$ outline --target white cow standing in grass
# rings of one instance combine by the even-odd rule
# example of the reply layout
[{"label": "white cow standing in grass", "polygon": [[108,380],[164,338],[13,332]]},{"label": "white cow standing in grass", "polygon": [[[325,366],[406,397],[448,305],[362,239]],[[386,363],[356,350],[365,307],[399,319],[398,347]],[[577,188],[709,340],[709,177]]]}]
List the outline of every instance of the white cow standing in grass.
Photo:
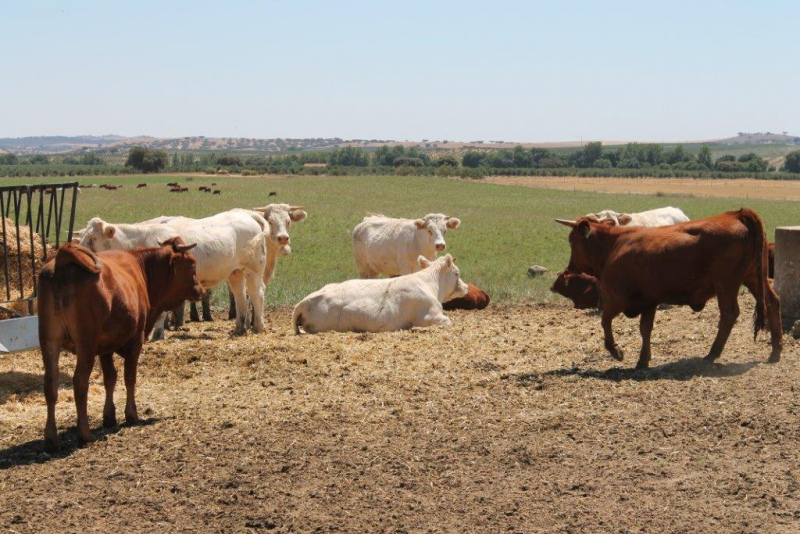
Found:
[{"label": "white cow standing in grass", "polygon": [[468,291],[467,284],[463,282],[451,255],[447,255],[432,262],[421,256],[417,257],[420,271],[390,279],[358,279],[327,285],[303,299],[293,310],[293,327],[296,334],[300,334],[302,328],[307,334],[326,331],[387,332],[418,326],[422,327],[438,325],[448,326],[452,324],[443,311],[442,303],[465,295]]},{"label": "white cow standing in grass", "polygon": [[446,247],[445,236],[448,230],[454,230],[461,224],[459,219],[441,214],[429,214],[422,218],[414,220],[389,218],[381,215],[366,216],[355,228],[352,235],[356,268],[361,278],[376,278],[381,275],[396,276],[413,273],[421,269],[417,257],[422,256],[429,260],[434,260],[438,252],[444,251]]},{"label": "white cow standing in grass", "polygon": [[664,207],[638,213],[627,214],[623,214],[610,210],[604,210],[600,212],[586,215],[587,218],[600,222],[609,220],[614,222],[614,226],[632,226],[655,227],[672,225],[690,221],[689,217],[679,208],[669,207]]},{"label": "white cow standing in grass", "polygon": [[[107,250],[122,250],[155,246],[169,238],[179,236],[186,242],[198,243],[193,252],[196,259],[197,277],[204,289],[208,290],[226,281],[231,288],[236,302],[237,319],[235,333],[244,334],[248,294],[255,308],[253,330],[260,333],[264,328],[263,316],[264,288],[263,276],[267,259],[266,241],[270,228],[265,219],[254,211],[234,209],[204,219],[177,221],[173,224],[112,224],[97,218],[90,220],[78,243],[96,252]],[[164,319],[163,314],[154,328],[153,339],[163,339]]]}]

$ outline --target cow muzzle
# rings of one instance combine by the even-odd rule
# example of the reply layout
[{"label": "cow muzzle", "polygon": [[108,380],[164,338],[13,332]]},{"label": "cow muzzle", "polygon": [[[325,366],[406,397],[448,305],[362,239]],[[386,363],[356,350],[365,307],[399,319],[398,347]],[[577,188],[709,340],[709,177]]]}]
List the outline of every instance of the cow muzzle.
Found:
[{"label": "cow muzzle", "polygon": [[445,250],[446,248],[446,244],[444,243],[438,243],[434,245],[437,252],[441,252]]},{"label": "cow muzzle", "polygon": [[290,239],[288,235],[279,235],[278,237],[277,235],[277,240],[280,245],[286,245],[289,243]]}]

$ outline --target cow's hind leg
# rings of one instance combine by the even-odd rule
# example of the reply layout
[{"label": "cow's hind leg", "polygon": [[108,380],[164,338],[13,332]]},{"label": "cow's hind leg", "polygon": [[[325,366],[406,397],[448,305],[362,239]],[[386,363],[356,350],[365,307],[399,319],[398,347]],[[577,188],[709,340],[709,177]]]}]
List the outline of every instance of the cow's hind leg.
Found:
[{"label": "cow's hind leg", "polygon": [[113,353],[106,353],[99,356],[103,374],[106,397],[103,413],[103,427],[108,428],[115,427],[117,424],[115,407],[114,402],[114,391],[117,380],[117,372],[113,360]]},{"label": "cow's hind leg", "polygon": [[622,361],[624,357],[623,353],[615,341],[612,328],[612,321],[622,310],[612,302],[606,301],[602,312],[601,323],[604,333],[604,341],[605,347],[611,356],[618,361]]},{"label": "cow's hind leg", "polygon": [[139,344],[138,350],[134,345],[123,353],[124,363],[124,377],[126,389],[126,400],[125,415],[126,423],[133,425],[140,423],[135,398],[135,393],[138,363],[141,347]]},{"label": "cow's hind leg", "polygon": [[228,283],[234,297],[236,309],[236,325],[234,331],[235,336],[244,334],[246,329],[247,309],[248,305],[245,290],[245,282],[244,275],[241,270],[236,270],[229,276]]},{"label": "cow's hind leg", "polygon": [[173,328],[183,327],[185,322],[184,311],[185,307],[185,303],[181,303],[181,305],[173,310]]},{"label": "cow's hind leg", "polygon": [[738,287],[732,292],[719,293],[717,297],[720,315],[718,332],[714,342],[708,354],[705,359],[710,362],[715,361],[721,354],[726,344],[732,329],[738,318],[740,310],[738,304]]},{"label": "cow's hind leg", "polygon": [[637,369],[646,369],[649,365],[651,358],[651,336],[656,310],[656,306],[642,311],[640,318],[640,332],[642,339],[642,344],[639,359],[636,366]]},{"label": "cow's hind leg", "polygon": [[228,319],[231,320],[236,319],[236,307],[234,295],[233,290],[228,285],[229,301],[229,314]]},{"label": "cow's hind leg", "polygon": [[766,290],[766,295],[768,318],[770,328],[772,349],[769,359],[769,363],[776,363],[780,361],[781,354],[783,346],[783,331],[781,315],[781,306],[780,299],[771,286],[767,285]]},{"label": "cow's hind leg", "polygon": [[82,344],[77,351],[77,360],[75,372],[73,378],[73,386],[77,415],[77,426],[78,440],[82,443],[88,443],[95,440],[91,435],[89,424],[87,408],[89,379],[94,365],[96,354],[96,348],[94,345]]},{"label": "cow's hind leg", "polygon": [[46,451],[53,452],[59,449],[59,442],[55,417],[55,408],[58,397],[59,364],[60,346],[60,337],[59,341],[47,340],[41,344],[41,349],[44,367],[44,393],[47,406],[47,419],[44,432],[44,447]]},{"label": "cow's hind leg", "polygon": [[253,309],[253,330],[257,333],[263,332],[264,328],[264,296],[265,286],[261,277],[257,274],[253,272],[247,272],[245,275],[247,290]]},{"label": "cow's hind leg", "polygon": [[[194,302],[190,302],[190,321],[194,322],[198,322],[200,321],[200,317],[198,311],[197,304]],[[205,300],[206,295],[204,295],[203,299]]]},{"label": "cow's hind leg", "polygon": [[211,311],[211,307],[210,305],[212,294],[211,290],[208,290],[203,297],[202,302],[202,321],[212,321]]}]

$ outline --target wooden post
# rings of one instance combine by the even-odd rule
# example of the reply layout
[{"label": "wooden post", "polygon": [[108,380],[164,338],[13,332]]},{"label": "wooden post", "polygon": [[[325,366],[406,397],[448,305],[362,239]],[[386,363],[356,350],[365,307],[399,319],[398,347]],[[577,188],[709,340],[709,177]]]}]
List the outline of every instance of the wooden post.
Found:
[{"label": "wooden post", "polygon": [[775,272],[774,287],[781,300],[782,320],[785,329],[790,329],[796,321],[800,320],[800,226],[780,227],[775,230]]}]

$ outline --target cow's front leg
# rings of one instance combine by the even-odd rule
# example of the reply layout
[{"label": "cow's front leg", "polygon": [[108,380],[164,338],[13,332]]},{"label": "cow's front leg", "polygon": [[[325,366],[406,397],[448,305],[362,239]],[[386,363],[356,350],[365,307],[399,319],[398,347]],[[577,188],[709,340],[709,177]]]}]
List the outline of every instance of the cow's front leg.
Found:
[{"label": "cow's front leg", "polygon": [[601,323],[604,333],[604,337],[605,347],[611,356],[618,361],[622,361],[624,357],[623,353],[619,347],[615,342],[612,327],[612,320],[621,312],[607,301],[604,305],[601,319]]},{"label": "cow's front leg", "polygon": [[236,325],[234,331],[234,335],[241,335],[245,333],[246,329],[247,309],[248,305],[245,290],[245,282],[244,275],[241,270],[236,270],[229,276],[228,283],[235,300],[236,312]]},{"label": "cow's front leg", "polygon": [[114,401],[114,392],[117,379],[117,372],[113,360],[113,353],[106,353],[99,356],[103,375],[106,396],[103,414],[103,427],[108,428],[115,427],[117,424]]},{"label": "cow's front leg", "polygon": [[648,367],[651,359],[651,335],[653,327],[656,310],[656,306],[643,311],[640,317],[640,332],[642,339],[642,345],[639,359],[636,366],[637,369],[644,369]]},{"label": "cow's front leg", "polygon": [[172,311],[173,315],[173,328],[177,329],[184,326],[185,322],[184,313],[185,303],[181,303],[181,305]]},{"label": "cow's front leg", "polygon": [[162,313],[157,320],[154,326],[153,331],[151,338],[151,341],[164,340],[164,331],[165,327],[166,313]]},{"label": "cow's front leg", "polygon": [[75,372],[73,378],[73,386],[77,415],[77,430],[79,443],[88,443],[95,440],[91,435],[89,424],[87,407],[89,380],[94,364],[96,355],[94,346],[90,348],[83,346],[77,352],[77,359]]},{"label": "cow's front leg", "polygon": [[715,361],[721,354],[725,346],[734,325],[738,317],[740,312],[738,304],[738,286],[735,291],[730,294],[718,294],[717,298],[719,308],[720,316],[717,335],[713,344],[708,354],[705,359],[710,362]]},{"label": "cow's front leg", "polygon": [[233,290],[228,285],[229,301],[229,314],[228,319],[231,320],[236,319],[236,305]]},{"label": "cow's front leg", "polygon": [[124,375],[126,390],[126,400],[125,415],[126,423],[132,425],[140,423],[135,398],[135,391],[138,365],[138,361],[140,353],[140,347],[139,350],[134,350],[126,351],[124,358]]},{"label": "cow's front leg", "polygon": [[251,301],[253,310],[253,330],[257,333],[263,332],[265,326],[263,317],[264,313],[264,296],[265,286],[260,276],[253,272],[249,272],[244,276],[246,277],[247,291]]},{"label": "cow's front leg", "polygon": [[452,322],[450,318],[445,315],[442,310],[435,310],[437,311],[432,311],[423,316],[418,325],[423,327],[432,326],[451,326]]},{"label": "cow's front leg", "polygon": [[[198,322],[201,320],[200,319],[196,302],[190,302],[190,320],[193,322]],[[205,294],[203,298],[205,301]]]},{"label": "cow's front leg", "polygon": [[212,321],[211,308],[210,303],[212,295],[212,291],[209,289],[204,295],[202,301],[202,321]]}]

